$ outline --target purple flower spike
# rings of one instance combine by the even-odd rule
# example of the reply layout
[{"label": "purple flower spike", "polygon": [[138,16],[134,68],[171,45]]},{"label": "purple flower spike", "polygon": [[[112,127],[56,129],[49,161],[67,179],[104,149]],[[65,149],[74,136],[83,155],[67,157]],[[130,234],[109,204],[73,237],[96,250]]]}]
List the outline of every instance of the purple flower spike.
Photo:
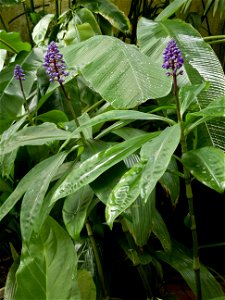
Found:
[{"label": "purple flower spike", "polygon": [[17,64],[14,69],[14,77],[18,80],[25,80],[25,75],[23,70],[21,66]]},{"label": "purple flower spike", "polygon": [[50,78],[50,82],[57,81],[60,83],[62,83],[64,81],[63,77],[70,75],[68,74],[70,73],[65,71],[66,68],[65,63],[63,59],[63,55],[60,52],[58,48],[58,47],[54,41],[53,41],[49,44],[48,49],[44,57],[44,62],[43,66],[45,67],[46,71],[46,72]]},{"label": "purple flower spike", "polygon": [[170,40],[163,54],[163,63],[162,68],[163,68],[171,71],[166,72],[167,77],[168,76],[173,75],[173,76],[182,75],[183,73],[183,71],[176,72],[183,66],[184,62],[184,60],[182,56],[181,52],[177,45],[175,40],[171,39],[173,40]]}]

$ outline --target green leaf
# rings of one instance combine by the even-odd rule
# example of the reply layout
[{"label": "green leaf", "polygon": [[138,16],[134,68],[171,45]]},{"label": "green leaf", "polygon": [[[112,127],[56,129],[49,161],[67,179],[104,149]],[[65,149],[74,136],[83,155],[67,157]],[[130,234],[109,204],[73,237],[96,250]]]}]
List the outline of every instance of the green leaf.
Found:
[{"label": "green leaf", "polygon": [[[50,169],[55,166],[56,163],[57,165],[58,160],[62,159],[64,155],[65,154],[61,153],[54,156],[52,156],[47,159],[43,161],[42,161],[33,168],[23,177],[14,190],[10,195],[5,201],[0,208],[0,220],[7,214],[20,199],[24,194],[25,192],[30,193],[32,193],[32,190],[39,181],[41,182],[45,179],[48,168],[49,167]],[[32,200],[31,198],[29,205],[32,205],[33,198]]]},{"label": "green leaf", "polygon": [[21,232],[23,240],[29,241],[34,230],[38,232],[40,228],[37,228],[37,224],[43,223],[42,219],[46,215],[40,214],[41,210],[46,192],[47,192],[49,185],[53,177],[57,171],[59,167],[63,162],[68,154],[68,152],[61,152],[41,162],[39,165],[42,164],[42,172],[40,172],[35,176],[32,177],[33,181],[29,188],[27,189],[23,199],[21,207],[20,216]]},{"label": "green leaf", "polygon": [[45,38],[46,35],[50,24],[53,19],[54,19],[55,15],[53,14],[46,14],[46,15],[42,17],[40,21],[37,23],[33,29],[32,34],[32,38],[36,45],[38,45],[44,42]]},{"label": "green leaf", "polygon": [[183,5],[185,5],[188,0],[174,0],[164,9],[163,10],[155,19],[155,21],[162,21],[167,19],[179,10],[179,8]]},{"label": "green leaf", "polygon": [[[189,250],[177,242],[173,242],[172,247],[172,251],[168,252],[160,251],[156,252],[157,257],[171,266],[177,271],[178,271],[195,294],[196,292],[196,287],[195,276],[193,268],[193,260],[191,257]],[[222,296],[224,295],[222,288],[213,276],[208,270],[208,269],[201,264],[201,275],[202,293],[203,299],[207,300],[213,297]]]},{"label": "green leaf", "polygon": [[[188,85],[183,86],[179,91],[179,99],[181,103],[180,112],[182,117],[191,104],[197,100],[196,98],[199,94],[201,92],[207,87],[207,83],[205,82],[201,83],[203,84],[193,85],[190,86]],[[214,100],[213,104],[215,102]]]},{"label": "green leaf", "polygon": [[68,122],[69,120],[67,116],[63,111],[57,110],[51,110],[47,112],[39,115],[35,118],[38,120],[41,120],[43,122],[51,122],[57,124],[60,122]]},{"label": "green leaf", "polygon": [[113,189],[110,195],[106,204],[106,208],[105,212],[107,224],[112,228],[114,220],[122,213],[134,203],[140,193],[140,189],[139,187],[141,175],[145,165],[143,162],[139,162],[130,169],[122,176],[117,184]]},{"label": "green leaf", "polygon": [[209,104],[209,105],[197,112],[192,113],[189,115],[196,116],[209,117],[213,118],[220,117],[225,117],[225,96],[224,95],[220,97],[219,97],[215,100]]},{"label": "green leaf", "polygon": [[85,23],[81,24],[77,24],[76,26],[78,33],[79,37],[79,41],[84,41],[94,36],[95,36],[95,32],[94,31],[89,23]]},{"label": "green leaf", "polygon": [[0,49],[4,49],[13,53],[18,53],[21,51],[29,51],[31,50],[31,46],[29,43],[21,41],[20,33],[18,32],[7,32],[4,30],[0,30]]},{"label": "green leaf", "polygon": [[136,200],[125,212],[127,217],[124,221],[125,221],[128,229],[134,239],[136,244],[141,247],[142,247],[147,244],[150,235],[152,231],[152,202],[154,203],[155,194],[155,190],[153,190],[153,191],[148,198],[146,204],[140,196]]},{"label": "green leaf", "polygon": [[84,186],[73,194],[70,195],[65,199],[63,209],[63,217],[64,223],[68,232],[70,235],[74,240],[79,239],[81,230],[82,230],[86,221],[86,220],[90,206],[93,202],[93,192],[89,185],[85,185],[87,186]]},{"label": "green leaf", "polygon": [[55,124],[47,122],[37,126],[27,127],[26,127],[18,131],[14,134],[10,136],[7,140],[4,140],[0,143],[1,149],[0,155],[2,155],[10,152],[22,146],[29,145],[42,145],[48,142],[56,140],[64,140],[70,137],[72,135],[68,132],[57,128]]},{"label": "green leaf", "polygon": [[141,150],[141,159],[148,162],[147,163],[142,173],[141,181],[140,183],[141,197],[147,199],[147,198],[153,190],[155,188],[156,184],[165,172],[170,162],[172,156],[178,145],[180,141],[180,126],[181,125],[177,124],[171,127],[167,127],[161,134],[144,145]]},{"label": "green leaf", "polygon": [[7,275],[7,277],[5,285],[4,294],[4,299],[7,300],[13,300],[14,298],[15,291],[16,287],[16,277],[15,279],[16,272],[19,266],[19,258],[15,260],[11,266]]},{"label": "green leaf", "polygon": [[87,270],[83,269],[79,270],[78,271],[78,284],[81,296],[81,300],[96,300],[96,288],[93,279],[91,275]]},{"label": "green leaf", "polygon": [[67,196],[73,193],[79,189],[83,186],[88,184],[91,182],[108,169],[122,160],[134,152],[141,147],[144,143],[148,141],[152,136],[150,133],[145,135],[139,136],[111,147],[92,156],[80,164],[79,167],[75,166],[69,174],[58,183],[52,196],[51,204],[59,199]]},{"label": "green leaf", "polygon": [[199,149],[193,150],[186,153],[182,156],[182,160],[185,166],[192,174],[195,178],[212,189],[220,193],[223,193],[225,189],[225,153],[220,149],[212,147],[204,147]]},{"label": "green leaf", "polygon": [[169,196],[173,205],[175,206],[176,205],[180,195],[180,179],[178,173],[179,172],[177,164],[175,158],[172,157],[167,170],[166,171],[160,179],[159,181],[165,191]]},{"label": "green leaf", "polygon": [[101,30],[95,17],[93,13],[88,9],[84,7],[76,10],[76,14],[78,15],[81,22],[84,23],[88,23],[92,26],[91,27],[95,33],[95,34],[102,35]]},{"label": "green leaf", "polygon": [[95,13],[98,13],[111,23],[111,25],[121,31],[126,33],[130,31],[131,26],[128,18],[123,12],[118,9],[118,7],[108,0],[91,0],[93,1],[87,0],[80,0],[77,2],[81,2],[82,5]]},{"label": "green leaf", "polygon": [[76,274],[77,260],[76,253],[72,241],[67,233],[53,219],[49,217],[44,224],[40,232],[40,235],[34,235],[28,244],[23,242],[20,265],[16,273],[17,287],[15,294],[14,300],[23,300],[38,299],[36,300],[69,299],[80,300],[79,290],[78,290]]},{"label": "green leaf", "polygon": [[171,87],[171,83],[170,79],[164,76],[164,72],[161,67],[161,63],[156,63],[152,60],[141,53],[137,47],[133,45],[128,45],[116,38],[107,36],[95,36],[81,43],[69,46],[62,50],[67,65],[75,68],[79,67],[80,72],[83,76],[90,84],[90,86],[115,108],[132,108],[146,101],[151,98],[155,98],[162,97],[169,93]]},{"label": "green leaf", "polygon": [[[197,98],[197,104],[200,110],[204,108],[219,97],[224,95],[225,91],[225,82],[224,73],[219,60],[212,49],[203,39],[197,31],[190,25],[180,20],[167,20],[160,22],[156,22],[142,18],[141,18],[138,24],[137,32],[138,38],[138,43],[142,52],[151,57],[151,59],[162,64],[163,54],[168,42],[171,38],[175,39],[181,51],[185,61],[184,68],[184,75],[179,77],[179,84],[182,86],[187,84],[192,85],[201,84],[203,80],[209,83],[209,89],[201,92]],[[209,133],[208,145],[214,145],[220,147],[221,149],[225,149],[225,138],[224,140],[225,122],[222,120],[213,120],[215,121],[208,122],[204,129]]]},{"label": "green leaf", "polygon": [[[39,48],[34,48],[30,53],[24,52],[20,53],[17,57],[16,61],[10,64],[0,72],[0,134],[10,126],[12,122],[23,114],[24,114],[23,105],[24,99],[20,87],[18,80],[15,79],[13,75],[14,73],[14,68],[16,64],[20,64],[24,71],[26,79],[23,83],[23,87],[25,95],[27,99],[29,98],[31,93],[37,82],[37,78],[36,74],[38,67],[42,65],[43,61],[43,51]],[[36,101],[35,97],[37,96],[35,92],[34,99]]]}]

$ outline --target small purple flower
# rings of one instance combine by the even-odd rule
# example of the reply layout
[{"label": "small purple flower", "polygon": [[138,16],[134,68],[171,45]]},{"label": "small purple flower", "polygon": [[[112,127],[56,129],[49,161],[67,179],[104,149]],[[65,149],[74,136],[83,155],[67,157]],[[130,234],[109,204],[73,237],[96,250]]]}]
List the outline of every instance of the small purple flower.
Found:
[{"label": "small purple flower", "polygon": [[17,64],[14,69],[14,77],[18,80],[25,80],[25,76],[24,72],[22,68],[19,64]]},{"label": "small purple flower", "polygon": [[68,76],[70,72],[66,72],[65,69],[66,69],[65,62],[63,59],[63,55],[60,52],[58,48],[58,47],[54,41],[53,41],[49,44],[48,49],[44,57],[44,62],[43,66],[46,68],[46,72],[49,76],[50,78],[50,82],[57,81],[60,83],[62,83],[64,81],[63,77]]},{"label": "small purple flower", "polygon": [[171,70],[171,72],[167,72],[166,74],[167,76],[174,75],[172,76],[182,75],[183,73],[183,71],[176,72],[183,66],[184,62],[184,60],[182,56],[181,52],[177,45],[175,39],[174,41],[173,39],[169,41],[167,46],[163,54],[163,63],[162,68],[169,70]]}]

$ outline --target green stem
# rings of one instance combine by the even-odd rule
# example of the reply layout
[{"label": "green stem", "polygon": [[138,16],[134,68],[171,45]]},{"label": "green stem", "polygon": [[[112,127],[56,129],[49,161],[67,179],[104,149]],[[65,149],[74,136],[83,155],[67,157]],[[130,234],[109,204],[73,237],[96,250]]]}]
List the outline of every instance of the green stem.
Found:
[{"label": "green stem", "polygon": [[[183,170],[185,182],[186,192],[186,196],[188,203],[189,209],[189,213],[191,220],[192,243],[193,247],[193,268],[195,275],[196,290],[197,298],[198,300],[202,300],[202,291],[201,286],[200,269],[199,254],[198,241],[196,227],[196,223],[194,211],[193,199],[193,195],[191,183],[191,179],[190,172],[183,165]],[[177,118],[180,125],[181,131],[181,137],[180,141],[182,154],[183,154],[187,152],[187,145],[185,136],[184,131],[182,116],[180,112],[180,104],[178,94],[177,80],[177,76],[175,73],[173,76],[173,90],[176,101],[176,104]]]},{"label": "green stem", "polygon": [[33,42],[32,35],[31,31],[30,26],[28,15],[29,15],[26,5],[23,1],[22,3],[26,19],[27,26],[29,38],[32,46],[34,45]]},{"label": "green stem", "polygon": [[[71,113],[77,127],[77,128],[80,127],[80,124],[73,107],[71,100],[68,96],[64,86],[63,83],[60,83],[60,86],[65,96],[66,102],[67,100],[68,107]],[[81,138],[84,144],[85,144],[85,138],[83,132],[80,132]]]},{"label": "green stem", "polygon": [[213,39],[224,39],[225,37],[225,35],[214,35],[216,36],[211,36],[203,37],[204,41],[212,40]]},{"label": "green stem", "polygon": [[31,125],[34,125],[31,115],[31,113],[29,107],[24,91],[22,83],[22,81],[23,80],[19,79],[20,87],[24,100],[24,105],[26,112],[27,112],[29,121]]},{"label": "green stem", "polygon": [[109,299],[107,291],[105,284],[104,275],[103,270],[96,243],[94,238],[92,229],[90,224],[87,220],[86,222],[86,228],[92,247],[96,263],[98,274],[101,285],[103,295],[104,299]]}]

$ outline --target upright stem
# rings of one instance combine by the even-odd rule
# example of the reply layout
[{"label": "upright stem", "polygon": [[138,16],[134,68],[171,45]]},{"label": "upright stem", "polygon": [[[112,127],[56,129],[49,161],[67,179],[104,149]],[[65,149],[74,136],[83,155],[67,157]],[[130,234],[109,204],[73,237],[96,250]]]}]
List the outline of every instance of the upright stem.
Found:
[{"label": "upright stem", "polygon": [[92,247],[96,263],[99,279],[101,283],[102,291],[104,299],[109,299],[108,296],[107,290],[105,284],[104,275],[102,267],[101,262],[98,251],[97,247],[93,234],[91,226],[89,222],[87,220],[86,223],[86,228]]},{"label": "upright stem", "polygon": [[29,107],[24,91],[22,83],[22,81],[23,80],[19,79],[20,87],[24,100],[24,104],[26,112],[27,112],[29,121],[31,125],[34,125],[31,115],[31,113]]},{"label": "upright stem", "polygon": [[[68,107],[72,115],[74,120],[77,127],[80,127],[80,124],[75,112],[70,98],[69,98],[67,94],[64,86],[63,83],[60,83],[61,88],[65,96],[65,98],[67,101]],[[85,138],[83,134],[83,132],[80,132],[82,140],[83,140],[83,143],[85,143]]]},{"label": "upright stem", "polygon": [[[202,300],[202,291],[201,286],[200,269],[199,254],[198,241],[196,227],[196,223],[194,211],[193,200],[193,195],[191,183],[191,179],[190,172],[183,166],[184,177],[185,181],[186,193],[186,197],[188,201],[190,219],[191,219],[192,244],[193,246],[193,269],[195,273],[196,290],[197,298],[198,300]],[[180,125],[181,131],[181,140],[180,138],[181,148],[182,154],[183,154],[187,152],[187,146],[186,139],[184,133],[183,123],[182,116],[180,112],[180,104],[178,95],[177,80],[177,75],[173,73],[173,90],[176,101],[176,104],[177,118]]]}]

